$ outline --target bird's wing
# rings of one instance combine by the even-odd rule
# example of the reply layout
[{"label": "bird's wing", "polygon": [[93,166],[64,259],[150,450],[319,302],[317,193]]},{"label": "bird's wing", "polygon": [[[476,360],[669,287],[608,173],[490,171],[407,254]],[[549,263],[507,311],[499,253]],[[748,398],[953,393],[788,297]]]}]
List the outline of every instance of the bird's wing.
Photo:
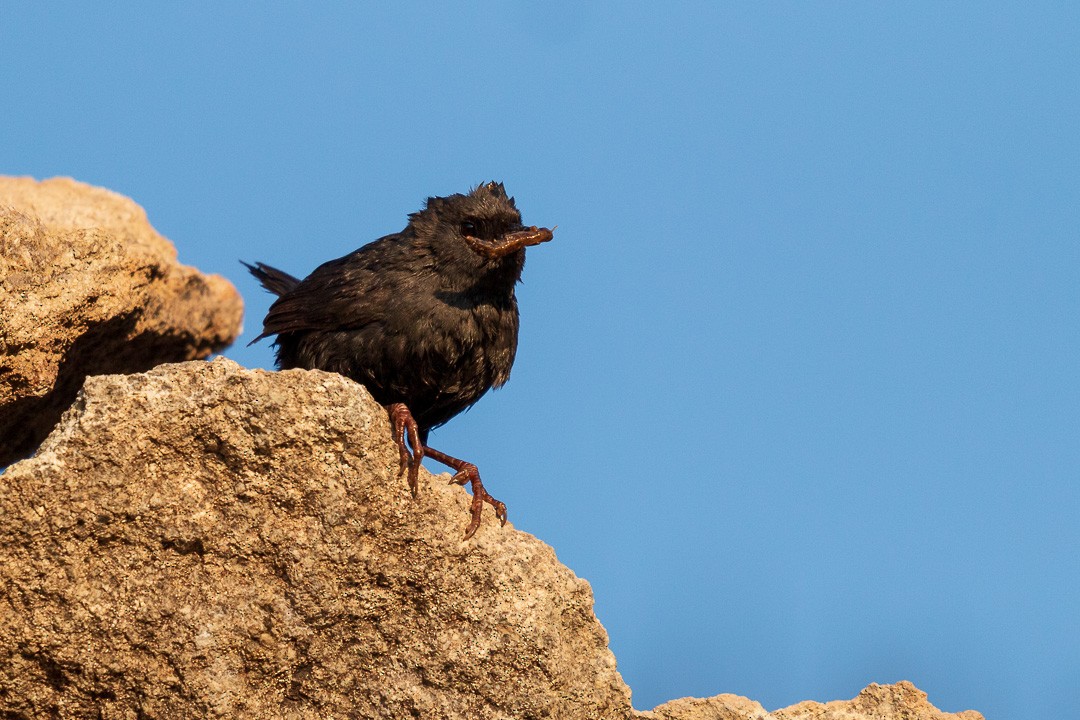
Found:
[{"label": "bird's wing", "polygon": [[396,287],[400,287],[402,271],[397,260],[397,236],[387,236],[348,255],[325,263],[317,268],[306,278],[278,299],[271,307],[265,319],[261,337],[290,332],[317,330],[351,330],[384,321],[387,306],[393,302]]}]

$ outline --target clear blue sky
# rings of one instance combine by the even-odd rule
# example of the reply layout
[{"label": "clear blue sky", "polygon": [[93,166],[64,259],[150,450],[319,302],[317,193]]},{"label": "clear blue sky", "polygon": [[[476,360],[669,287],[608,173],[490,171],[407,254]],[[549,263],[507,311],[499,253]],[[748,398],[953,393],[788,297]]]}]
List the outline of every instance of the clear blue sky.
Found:
[{"label": "clear blue sky", "polygon": [[510,383],[433,435],[434,446],[474,461],[518,528],[536,534],[595,589],[597,611],[640,709],[681,695],[744,694],[772,709],[801,700],[848,698],[868,683],[911,679],[943,710],[979,709],[993,720],[1059,717],[1080,703],[1080,5],[1071,2],[582,4],[310,3],[7,3],[0,4],[0,173],[74,177],[134,197],[187,263],[231,278],[247,301],[246,335],[224,354],[251,368],[272,366],[268,343],[245,349],[269,303],[237,260],[263,260],[298,275],[402,226],[427,195],[455,193],[487,179],[504,180],[530,224],[559,225],[555,241],[530,251],[519,299],[523,315],[518,361]]}]

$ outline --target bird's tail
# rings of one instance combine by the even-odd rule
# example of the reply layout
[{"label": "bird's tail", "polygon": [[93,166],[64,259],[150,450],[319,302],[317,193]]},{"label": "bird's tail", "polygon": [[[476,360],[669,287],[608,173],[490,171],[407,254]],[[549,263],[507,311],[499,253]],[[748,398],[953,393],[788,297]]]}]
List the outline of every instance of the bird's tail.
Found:
[{"label": "bird's tail", "polygon": [[266,290],[280,297],[295,288],[300,282],[296,277],[270,266],[257,261],[254,266],[241,261]]}]

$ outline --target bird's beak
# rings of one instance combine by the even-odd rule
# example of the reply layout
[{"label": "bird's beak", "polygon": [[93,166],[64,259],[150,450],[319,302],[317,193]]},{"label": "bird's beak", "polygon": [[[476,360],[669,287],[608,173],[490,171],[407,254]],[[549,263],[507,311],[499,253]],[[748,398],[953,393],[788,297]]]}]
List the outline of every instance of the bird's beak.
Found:
[{"label": "bird's beak", "polygon": [[496,239],[489,241],[466,235],[464,239],[471,249],[482,256],[489,258],[497,258],[506,256],[526,247],[532,246],[549,241],[553,238],[553,230],[533,226],[505,234]]}]

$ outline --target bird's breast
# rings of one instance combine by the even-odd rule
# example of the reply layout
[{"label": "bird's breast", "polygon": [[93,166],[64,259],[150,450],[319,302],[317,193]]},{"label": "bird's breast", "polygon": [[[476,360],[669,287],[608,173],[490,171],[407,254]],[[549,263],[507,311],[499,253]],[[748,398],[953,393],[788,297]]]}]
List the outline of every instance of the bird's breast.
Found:
[{"label": "bird's breast", "polygon": [[517,345],[518,319],[516,305],[501,306],[489,303],[480,303],[467,307],[447,305],[431,316],[429,332],[424,334],[429,341],[422,352],[445,369],[444,386],[475,384],[482,386],[481,393],[491,387],[501,385],[508,378]]}]

